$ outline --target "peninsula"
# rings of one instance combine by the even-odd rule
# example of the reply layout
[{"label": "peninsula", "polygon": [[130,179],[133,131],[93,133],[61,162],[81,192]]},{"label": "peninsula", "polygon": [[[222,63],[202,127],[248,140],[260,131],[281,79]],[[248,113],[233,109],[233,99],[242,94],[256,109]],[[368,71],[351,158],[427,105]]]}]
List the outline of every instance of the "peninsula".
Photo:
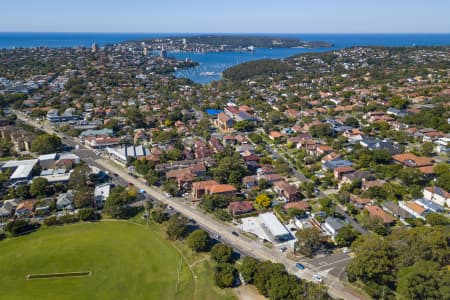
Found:
[{"label": "peninsula", "polygon": [[160,38],[136,41],[138,43],[142,44],[152,50],[156,50],[165,49],[169,51],[202,52],[215,52],[238,51],[253,51],[257,48],[315,48],[332,47],[333,44],[322,41],[305,41],[294,38],[285,38],[269,36],[252,36],[230,35],[197,35],[199,36],[174,37]]}]

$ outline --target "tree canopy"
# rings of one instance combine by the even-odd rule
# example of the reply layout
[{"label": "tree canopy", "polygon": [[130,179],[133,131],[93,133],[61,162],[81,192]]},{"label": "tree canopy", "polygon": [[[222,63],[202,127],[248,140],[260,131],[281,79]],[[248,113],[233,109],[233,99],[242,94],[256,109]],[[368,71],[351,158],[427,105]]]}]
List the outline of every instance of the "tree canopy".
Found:
[{"label": "tree canopy", "polygon": [[31,151],[34,152],[41,154],[47,154],[54,153],[58,151],[62,143],[61,144],[61,139],[55,135],[45,134],[43,134],[38,136],[32,141],[31,146]]}]

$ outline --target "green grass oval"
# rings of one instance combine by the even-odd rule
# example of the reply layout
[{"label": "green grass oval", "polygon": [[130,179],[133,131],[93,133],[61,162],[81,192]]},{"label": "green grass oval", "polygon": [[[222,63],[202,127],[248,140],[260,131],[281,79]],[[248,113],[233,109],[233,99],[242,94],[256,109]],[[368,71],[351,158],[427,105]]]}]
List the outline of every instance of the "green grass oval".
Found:
[{"label": "green grass oval", "polygon": [[[98,223],[84,223],[43,229],[29,235],[0,242],[0,299],[7,299],[112,299],[194,299],[193,279],[187,265],[182,261],[181,283],[176,294],[177,269],[181,256],[170,243],[149,230],[135,224],[120,222],[100,222]],[[63,272],[91,271],[91,277],[49,279],[45,280],[26,280],[27,274],[65,273]]]}]

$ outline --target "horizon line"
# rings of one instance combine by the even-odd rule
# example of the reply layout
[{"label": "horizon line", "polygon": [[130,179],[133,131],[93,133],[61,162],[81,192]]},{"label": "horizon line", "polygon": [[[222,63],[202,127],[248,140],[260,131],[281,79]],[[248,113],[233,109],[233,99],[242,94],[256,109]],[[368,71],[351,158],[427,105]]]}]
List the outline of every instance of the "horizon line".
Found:
[{"label": "horizon line", "polygon": [[354,34],[377,35],[384,34],[391,35],[398,35],[402,34],[407,35],[421,34],[438,35],[445,35],[450,34],[450,32],[316,32],[318,33],[312,32],[147,32],[135,31],[137,32],[129,31],[63,31],[1,31],[0,29],[0,33],[45,33],[49,34],[53,33],[66,34],[191,34],[208,34],[217,35],[221,34],[240,35],[248,34],[249,35],[274,34],[294,34],[317,35],[345,35]]}]

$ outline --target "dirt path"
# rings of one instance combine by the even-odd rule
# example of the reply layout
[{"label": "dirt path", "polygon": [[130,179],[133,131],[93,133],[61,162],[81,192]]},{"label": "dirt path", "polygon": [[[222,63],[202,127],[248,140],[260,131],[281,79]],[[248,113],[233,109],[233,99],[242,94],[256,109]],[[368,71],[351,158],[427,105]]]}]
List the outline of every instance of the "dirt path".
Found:
[{"label": "dirt path", "polygon": [[236,294],[239,300],[267,300],[267,298],[266,298],[260,294],[256,288],[252,285],[243,285],[239,287],[234,289],[234,291]]}]

